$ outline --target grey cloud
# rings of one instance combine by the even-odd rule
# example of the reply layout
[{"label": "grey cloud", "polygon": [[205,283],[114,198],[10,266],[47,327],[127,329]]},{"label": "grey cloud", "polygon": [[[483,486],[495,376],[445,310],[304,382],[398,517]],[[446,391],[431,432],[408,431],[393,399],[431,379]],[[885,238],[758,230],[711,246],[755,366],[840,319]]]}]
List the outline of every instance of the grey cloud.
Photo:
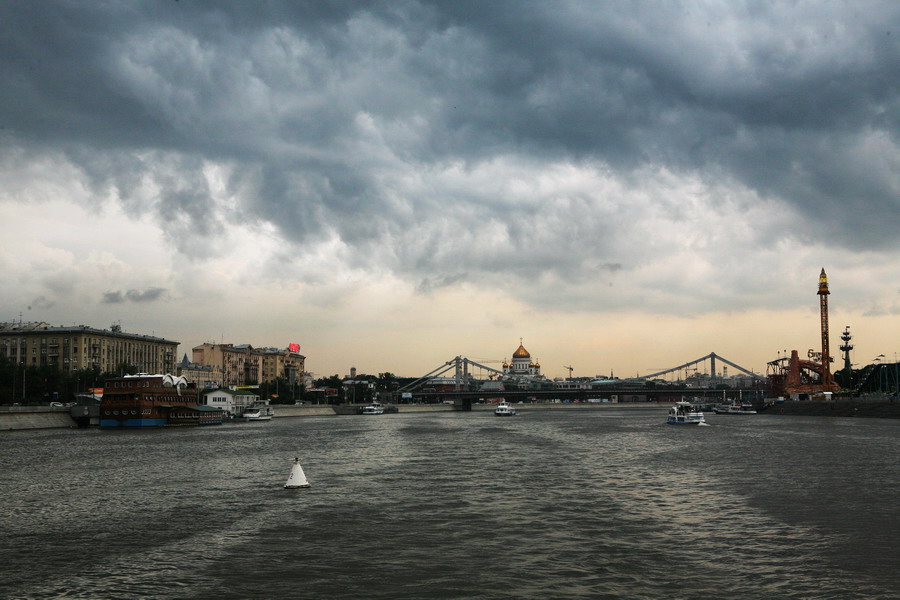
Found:
[{"label": "grey cloud", "polygon": [[[732,3],[695,5],[650,3],[547,2],[265,3],[60,3],[48,2],[0,5],[0,108],[7,139],[35,153],[61,151],[82,169],[98,195],[113,190],[131,214],[155,213],[174,246],[189,257],[214,255],[217,231],[233,222],[273,223],[283,237],[302,247],[338,235],[355,263],[384,265],[426,289],[455,282],[433,274],[466,271],[466,281],[488,282],[510,277],[521,283],[611,276],[649,261],[642,239],[628,237],[641,212],[615,197],[603,205],[551,191],[530,200],[483,181],[460,184],[438,178],[454,164],[466,175],[506,158],[537,170],[550,163],[567,163],[606,172],[638,190],[647,171],[666,170],[707,182],[732,181],[803,217],[767,234],[829,243],[855,250],[897,249],[896,223],[900,222],[897,145],[900,132],[900,6],[892,2],[793,4]],[[224,190],[213,190],[204,169],[212,162],[229,170]],[[127,292],[110,292],[106,302],[126,301]],[[149,182],[159,193],[143,194]],[[715,198],[704,210],[717,210]]]},{"label": "grey cloud", "polygon": [[424,294],[428,294],[436,289],[446,287],[450,287],[459,282],[465,281],[466,277],[465,274],[454,274],[450,275],[439,275],[432,277],[426,277],[420,281],[416,288],[417,293]]},{"label": "grey cloud", "polygon": [[123,292],[119,291],[110,291],[103,294],[103,302],[107,304],[114,304],[123,303],[125,300],[125,296]]},{"label": "grey cloud", "polygon": [[47,310],[55,306],[56,302],[48,299],[44,296],[40,296],[33,299],[29,305],[28,310],[34,309]]},{"label": "grey cloud", "polygon": [[116,304],[128,302],[137,303],[146,303],[164,299],[168,296],[168,291],[164,288],[153,287],[155,288],[148,288],[142,291],[134,289],[123,291],[119,290],[104,292],[103,297],[103,303],[108,304]]}]

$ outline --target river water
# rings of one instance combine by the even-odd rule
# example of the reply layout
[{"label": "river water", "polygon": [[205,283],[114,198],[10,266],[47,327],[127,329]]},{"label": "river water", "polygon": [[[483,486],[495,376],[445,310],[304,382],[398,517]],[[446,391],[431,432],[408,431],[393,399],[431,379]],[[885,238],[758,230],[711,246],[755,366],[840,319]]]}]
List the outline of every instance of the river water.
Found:
[{"label": "river water", "polygon": [[[0,598],[379,598],[547,598],[712,599],[773,598],[900,599],[900,420],[779,416],[708,416],[709,427],[667,426],[664,409],[601,408],[523,412],[502,420],[486,412],[287,418],[262,423],[145,431],[54,430],[2,433],[0,446]],[[283,490],[294,456],[299,456],[312,488]]]}]

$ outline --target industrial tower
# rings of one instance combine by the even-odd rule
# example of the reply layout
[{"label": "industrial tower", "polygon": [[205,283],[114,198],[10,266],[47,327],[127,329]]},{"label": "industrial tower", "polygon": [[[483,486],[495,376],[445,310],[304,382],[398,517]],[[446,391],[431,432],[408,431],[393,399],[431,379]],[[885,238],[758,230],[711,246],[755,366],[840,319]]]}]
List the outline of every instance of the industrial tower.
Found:
[{"label": "industrial tower", "polygon": [[829,331],[828,318],[828,298],[829,293],[827,277],[823,267],[819,279],[819,287],[818,294],[820,298],[821,342],[821,362],[822,366],[821,381],[824,390],[828,390],[828,387],[833,386],[834,382],[830,369]]},{"label": "industrial tower", "polygon": [[808,360],[800,360],[798,350],[792,350],[784,380],[784,392],[791,395],[805,394],[817,397],[840,391],[840,387],[834,380],[830,367],[828,312],[828,302],[827,297],[830,293],[826,274],[823,267],[819,279],[818,294],[820,298],[820,315],[821,351],[808,350]]}]

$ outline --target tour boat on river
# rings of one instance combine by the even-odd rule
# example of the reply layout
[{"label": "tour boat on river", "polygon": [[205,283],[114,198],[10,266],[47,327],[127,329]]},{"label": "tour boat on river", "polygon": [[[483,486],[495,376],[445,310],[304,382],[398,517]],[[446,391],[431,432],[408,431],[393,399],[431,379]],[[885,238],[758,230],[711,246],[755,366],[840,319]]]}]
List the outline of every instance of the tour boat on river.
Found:
[{"label": "tour boat on river", "polygon": [[367,415],[379,415],[385,412],[384,406],[377,401],[376,401],[371,404],[366,406],[362,410],[362,414]]},{"label": "tour boat on river", "polygon": [[516,409],[511,406],[508,401],[501,401],[496,408],[494,412],[495,416],[514,416],[516,413]]},{"label": "tour boat on river", "polygon": [[274,415],[272,408],[267,406],[263,406],[261,407],[252,407],[245,409],[242,416],[246,421],[270,421]]},{"label": "tour boat on river", "polygon": [[694,407],[690,402],[684,401],[677,401],[669,410],[666,423],[670,424],[693,425],[705,424],[705,419],[703,413]]},{"label": "tour boat on river", "polygon": [[100,429],[154,427],[178,425],[209,425],[222,423],[223,411],[219,408],[197,404],[197,388],[194,383],[188,383],[184,377],[167,374],[150,374],[143,373],[106,380],[104,392],[100,405]]}]

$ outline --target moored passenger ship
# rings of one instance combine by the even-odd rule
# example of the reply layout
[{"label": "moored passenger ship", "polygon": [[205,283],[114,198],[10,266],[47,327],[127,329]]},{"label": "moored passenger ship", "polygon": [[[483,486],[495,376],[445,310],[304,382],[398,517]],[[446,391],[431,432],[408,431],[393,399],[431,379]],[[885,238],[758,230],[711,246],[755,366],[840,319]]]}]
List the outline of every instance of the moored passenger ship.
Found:
[{"label": "moored passenger ship", "polygon": [[167,374],[141,374],[109,379],[105,385],[103,397],[100,406],[100,428],[128,428],[155,427],[175,425],[209,425],[222,423],[223,411],[214,407],[198,405],[196,387],[194,383],[188,383],[184,377]]}]

